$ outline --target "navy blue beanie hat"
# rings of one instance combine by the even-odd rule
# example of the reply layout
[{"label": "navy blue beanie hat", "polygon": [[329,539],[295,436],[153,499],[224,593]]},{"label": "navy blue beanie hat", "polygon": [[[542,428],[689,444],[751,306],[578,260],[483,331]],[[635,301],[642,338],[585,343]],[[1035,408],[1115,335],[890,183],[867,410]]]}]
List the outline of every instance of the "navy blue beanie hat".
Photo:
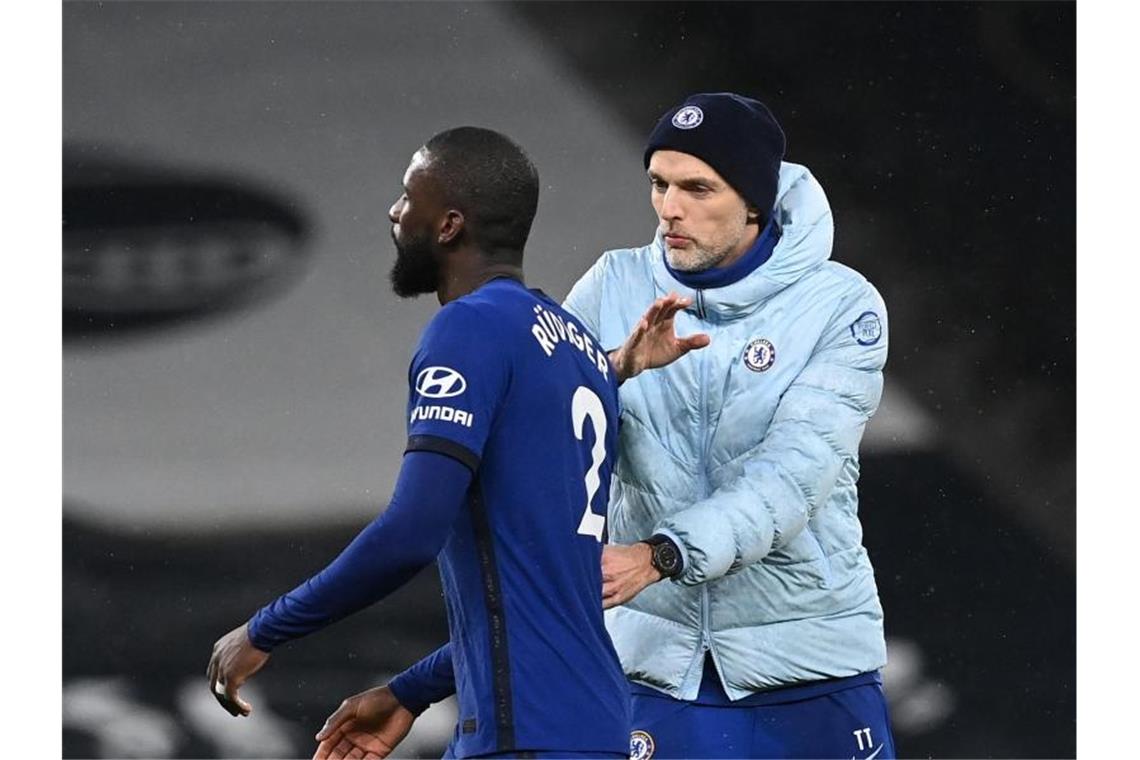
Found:
[{"label": "navy blue beanie hat", "polygon": [[750,204],[755,206],[767,221],[775,202],[780,168],[786,145],[784,133],[769,109],[759,101],[732,93],[703,93],[692,95],[662,116],[649,136],[643,160],[647,169],[653,152],[663,149],[674,150],[695,156],[711,166]]}]

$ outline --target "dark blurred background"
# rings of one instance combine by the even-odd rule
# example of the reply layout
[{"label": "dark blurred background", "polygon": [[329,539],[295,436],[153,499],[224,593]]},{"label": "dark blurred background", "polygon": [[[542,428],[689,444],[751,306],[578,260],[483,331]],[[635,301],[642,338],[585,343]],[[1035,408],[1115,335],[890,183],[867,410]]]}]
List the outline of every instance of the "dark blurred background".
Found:
[{"label": "dark blurred background", "polygon": [[[891,661],[885,674],[901,754],[937,757],[1062,757],[1075,755],[1075,13],[1074,3],[68,3],[63,7],[63,303],[64,307],[63,728],[66,757],[298,757],[312,754],[311,735],[342,697],[383,680],[445,640],[446,624],[434,569],[386,601],[319,634],[284,647],[246,690],[256,709],[250,720],[232,720],[210,698],[203,674],[213,640],[327,562],[387,500],[403,445],[406,361],[435,300],[399,301],[387,287],[392,252],[386,215],[412,151],[441,128],[470,123],[503,130],[529,149],[543,177],[543,196],[528,252],[527,279],[559,299],[604,249],[646,243],[655,227],[641,164],[642,141],[659,114],[692,91],[734,90],[768,102],[788,133],[788,160],[808,165],[828,193],[837,222],[834,258],[860,270],[881,290],[891,314],[891,348],[884,401],[862,445],[861,516],[884,604]],[[400,754],[438,757],[453,728],[454,708],[446,703],[424,714]]]}]

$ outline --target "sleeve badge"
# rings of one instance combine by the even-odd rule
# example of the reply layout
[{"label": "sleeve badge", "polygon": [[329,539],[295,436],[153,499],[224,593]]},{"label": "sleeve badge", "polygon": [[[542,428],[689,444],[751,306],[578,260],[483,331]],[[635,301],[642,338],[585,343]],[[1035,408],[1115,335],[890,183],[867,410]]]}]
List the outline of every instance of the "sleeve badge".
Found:
[{"label": "sleeve badge", "polygon": [[882,336],[882,326],[878,315],[872,311],[865,311],[850,326],[851,335],[859,345],[868,346],[876,344]]}]

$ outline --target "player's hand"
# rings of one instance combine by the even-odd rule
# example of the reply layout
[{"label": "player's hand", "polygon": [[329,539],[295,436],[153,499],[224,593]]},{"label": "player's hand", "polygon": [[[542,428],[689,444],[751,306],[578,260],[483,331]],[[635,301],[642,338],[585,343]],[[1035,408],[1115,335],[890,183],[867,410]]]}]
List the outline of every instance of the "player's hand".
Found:
[{"label": "player's hand", "polygon": [[239,688],[267,662],[271,655],[254,647],[248,638],[247,624],[243,624],[216,641],[206,672],[210,689],[221,705],[233,716],[249,716],[253,706],[238,695]]},{"label": "player's hand", "polygon": [[620,382],[630,379],[645,370],[665,366],[691,351],[707,346],[712,341],[706,333],[699,333],[683,338],[676,337],[674,326],[675,314],[690,305],[693,299],[670,293],[663,297],[656,299],[644,314],[621,347],[609,355]]},{"label": "player's hand", "polygon": [[603,547],[602,560],[602,573],[603,585],[602,594],[603,608],[607,609],[624,604],[635,597],[643,589],[662,578],[661,574],[652,564],[652,549],[647,543],[637,543],[632,545],[607,545]]},{"label": "player's hand", "polygon": [[327,720],[315,737],[320,742],[312,760],[351,758],[371,760],[387,757],[406,736],[415,720],[415,715],[402,706],[388,687],[384,686],[371,689],[347,698]]}]

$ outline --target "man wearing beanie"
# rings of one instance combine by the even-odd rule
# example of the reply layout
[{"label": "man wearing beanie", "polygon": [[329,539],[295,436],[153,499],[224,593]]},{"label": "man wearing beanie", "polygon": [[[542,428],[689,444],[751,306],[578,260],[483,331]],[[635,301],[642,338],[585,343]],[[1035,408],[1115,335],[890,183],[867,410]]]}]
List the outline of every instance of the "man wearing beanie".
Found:
[{"label": "man wearing beanie", "polygon": [[642,375],[645,347],[628,343],[610,355],[623,382],[620,451],[611,491],[610,543],[602,557],[607,626],[633,690],[632,757],[889,758],[895,752],[879,670],[886,662],[883,614],[857,514],[858,447],[865,425],[879,404],[887,345],[886,307],[874,287],[855,271],[831,260],[833,218],[823,189],[805,167],[783,161],[786,137],[769,109],[756,100],[731,93],[695,94],[665,113],[650,134],[644,158],[659,229],[653,242],[641,248],[608,251],[574,286],[564,305],[609,347],[622,345],[646,303],[674,291],[693,303],[674,318],[677,335],[708,334],[710,346],[690,352],[692,339],[662,348],[675,362]]},{"label": "man wearing beanie", "polygon": [[[631,758],[893,758],[895,751],[879,670],[886,662],[883,614],[857,514],[858,447],[865,425],[879,405],[888,340],[885,304],[873,286],[855,271],[831,259],[833,218],[824,191],[806,167],[783,161],[786,137],[768,107],[753,99],[730,93],[695,94],[665,113],[650,134],[644,157],[658,228],[653,242],[640,248],[606,251],[575,285],[563,305],[606,347],[620,380],[621,424],[602,565],[606,626],[630,683],[632,708]],[[436,657],[400,676],[439,683],[436,700],[451,692]]]}]

